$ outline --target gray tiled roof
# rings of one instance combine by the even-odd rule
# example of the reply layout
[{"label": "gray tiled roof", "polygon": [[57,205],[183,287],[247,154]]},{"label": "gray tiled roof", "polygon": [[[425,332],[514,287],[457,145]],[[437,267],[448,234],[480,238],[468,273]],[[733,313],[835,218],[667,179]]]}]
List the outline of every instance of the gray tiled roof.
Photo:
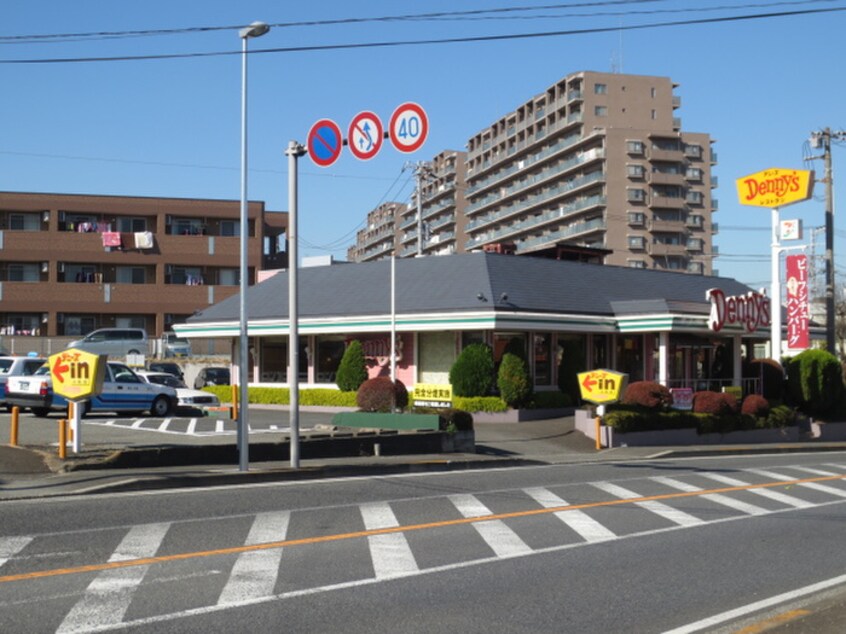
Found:
[{"label": "gray tiled roof", "polygon": [[[719,286],[729,295],[745,294],[751,289],[733,279],[554,260],[541,258],[483,253],[396,259],[396,313],[435,312],[464,312],[476,310],[495,310],[604,315],[645,312],[660,307],[706,308],[705,292]],[[298,271],[299,301],[299,317],[386,315],[390,310],[390,260],[376,262],[303,268]],[[247,311],[250,320],[288,317],[288,271],[281,272],[247,290]],[[239,298],[237,294],[191,317],[188,323],[239,320]]]}]

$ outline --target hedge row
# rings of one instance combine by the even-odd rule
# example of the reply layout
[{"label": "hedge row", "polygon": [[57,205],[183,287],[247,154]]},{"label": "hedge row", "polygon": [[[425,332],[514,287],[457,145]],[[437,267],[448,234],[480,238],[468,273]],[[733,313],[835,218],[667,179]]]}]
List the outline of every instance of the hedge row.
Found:
[{"label": "hedge row", "polygon": [[797,424],[795,413],[791,408],[784,405],[774,406],[766,417],[757,417],[752,415],[739,413],[721,415],[698,413],[687,411],[661,411],[649,410],[633,406],[618,405],[606,414],[604,423],[614,428],[619,433],[695,428],[698,434],[719,433],[723,434],[733,431],[760,429],[781,428]]}]

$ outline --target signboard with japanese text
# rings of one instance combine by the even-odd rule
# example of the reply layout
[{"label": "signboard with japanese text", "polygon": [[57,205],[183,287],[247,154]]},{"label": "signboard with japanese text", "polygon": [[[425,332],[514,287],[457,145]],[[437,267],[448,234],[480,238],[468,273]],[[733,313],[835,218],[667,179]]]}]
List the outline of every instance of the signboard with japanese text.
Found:
[{"label": "signboard with japanese text", "polygon": [[769,298],[763,293],[752,291],[742,296],[726,296],[722,289],[713,288],[706,291],[706,299],[711,303],[711,308],[708,323],[709,329],[717,333],[726,325],[733,326],[738,325],[743,327],[749,333],[755,332],[759,327],[769,326],[771,322],[771,303]]},{"label": "signboard with japanese text", "polygon": [[628,383],[628,374],[606,369],[599,369],[577,374],[581,397],[585,401],[600,405],[614,403],[620,399]]},{"label": "signboard with japanese text", "polygon": [[99,355],[72,348],[50,356],[48,360],[53,392],[70,401],[81,401],[101,392],[106,370],[106,355]]},{"label": "signboard with japanese text", "polygon": [[678,410],[685,410],[689,411],[693,409],[693,388],[670,388],[670,392],[672,396],[673,400],[671,407]]},{"label": "signboard with japanese text", "polygon": [[775,208],[806,200],[812,196],[814,175],[812,171],[781,168],[770,168],[735,180],[740,204],[771,208]]},{"label": "signboard with japanese text", "polygon": [[787,348],[793,350],[803,350],[809,348],[809,328],[808,259],[807,255],[790,255],[786,257],[787,319]]},{"label": "signboard with japanese text", "polygon": [[413,399],[414,406],[442,408],[448,408],[452,407],[452,398],[453,400],[452,387],[450,384],[414,384]]}]

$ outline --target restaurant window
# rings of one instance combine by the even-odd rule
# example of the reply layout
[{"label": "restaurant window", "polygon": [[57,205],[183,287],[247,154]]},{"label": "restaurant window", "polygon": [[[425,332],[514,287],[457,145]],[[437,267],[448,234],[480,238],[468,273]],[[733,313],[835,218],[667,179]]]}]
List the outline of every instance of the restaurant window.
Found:
[{"label": "restaurant window", "polygon": [[462,350],[472,344],[476,344],[485,343],[485,336],[483,331],[464,331],[461,335],[461,348]]},{"label": "restaurant window", "polygon": [[552,372],[551,333],[534,333],[532,336],[533,340],[534,360],[534,383],[538,386],[547,386],[552,385]]},{"label": "restaurant window", "polygon": [[317,355],[315,364],[316,368],[316,383],[334,383],[337,371],[346,348],[343,334],[334,336],[320,336],[316,338]]},{"label": "restaurant window", "polygon": [[644,360],[643,339],[642,335],[618,336],[617,345],[617,370],[629,375],[629,382],[639,381],[644,379]]}]

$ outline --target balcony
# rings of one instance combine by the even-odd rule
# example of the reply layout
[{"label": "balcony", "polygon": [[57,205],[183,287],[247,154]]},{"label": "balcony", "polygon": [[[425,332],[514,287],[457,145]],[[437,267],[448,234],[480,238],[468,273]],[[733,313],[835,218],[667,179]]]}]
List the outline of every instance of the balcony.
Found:
[{"label": "balcony", "polygon": [[670,173],[653,171],[650,176],[650,183],[658,185],[666,185],[681,186],[685,184],[685,176],[680,173]]},{"label": "balcony", "polygon": [[679,149],[661,149],[653,146],[650,152],[650,159],[654,161],[663,161],[680,163],[684,161],[684,153]]},{"label": "balcony", "polygon": [[683,256],[687,255],[687,250],[686,245],[677,244],[653,243],[649,245],[649,252],[653,257],[676,256]]},{"label": "balcony", "polygon": [[654,232],[681,233],[685,233],[687,227],[685,221],[681,218],[672,220],[670,219],[660,219],[652,218],[649,223],[649,231]]},{"label": "balcony", "polygon": [[685,201],[682,197],[660,196],[652,196],[649,206],[653,208],[682,209],[685,207]]}]

